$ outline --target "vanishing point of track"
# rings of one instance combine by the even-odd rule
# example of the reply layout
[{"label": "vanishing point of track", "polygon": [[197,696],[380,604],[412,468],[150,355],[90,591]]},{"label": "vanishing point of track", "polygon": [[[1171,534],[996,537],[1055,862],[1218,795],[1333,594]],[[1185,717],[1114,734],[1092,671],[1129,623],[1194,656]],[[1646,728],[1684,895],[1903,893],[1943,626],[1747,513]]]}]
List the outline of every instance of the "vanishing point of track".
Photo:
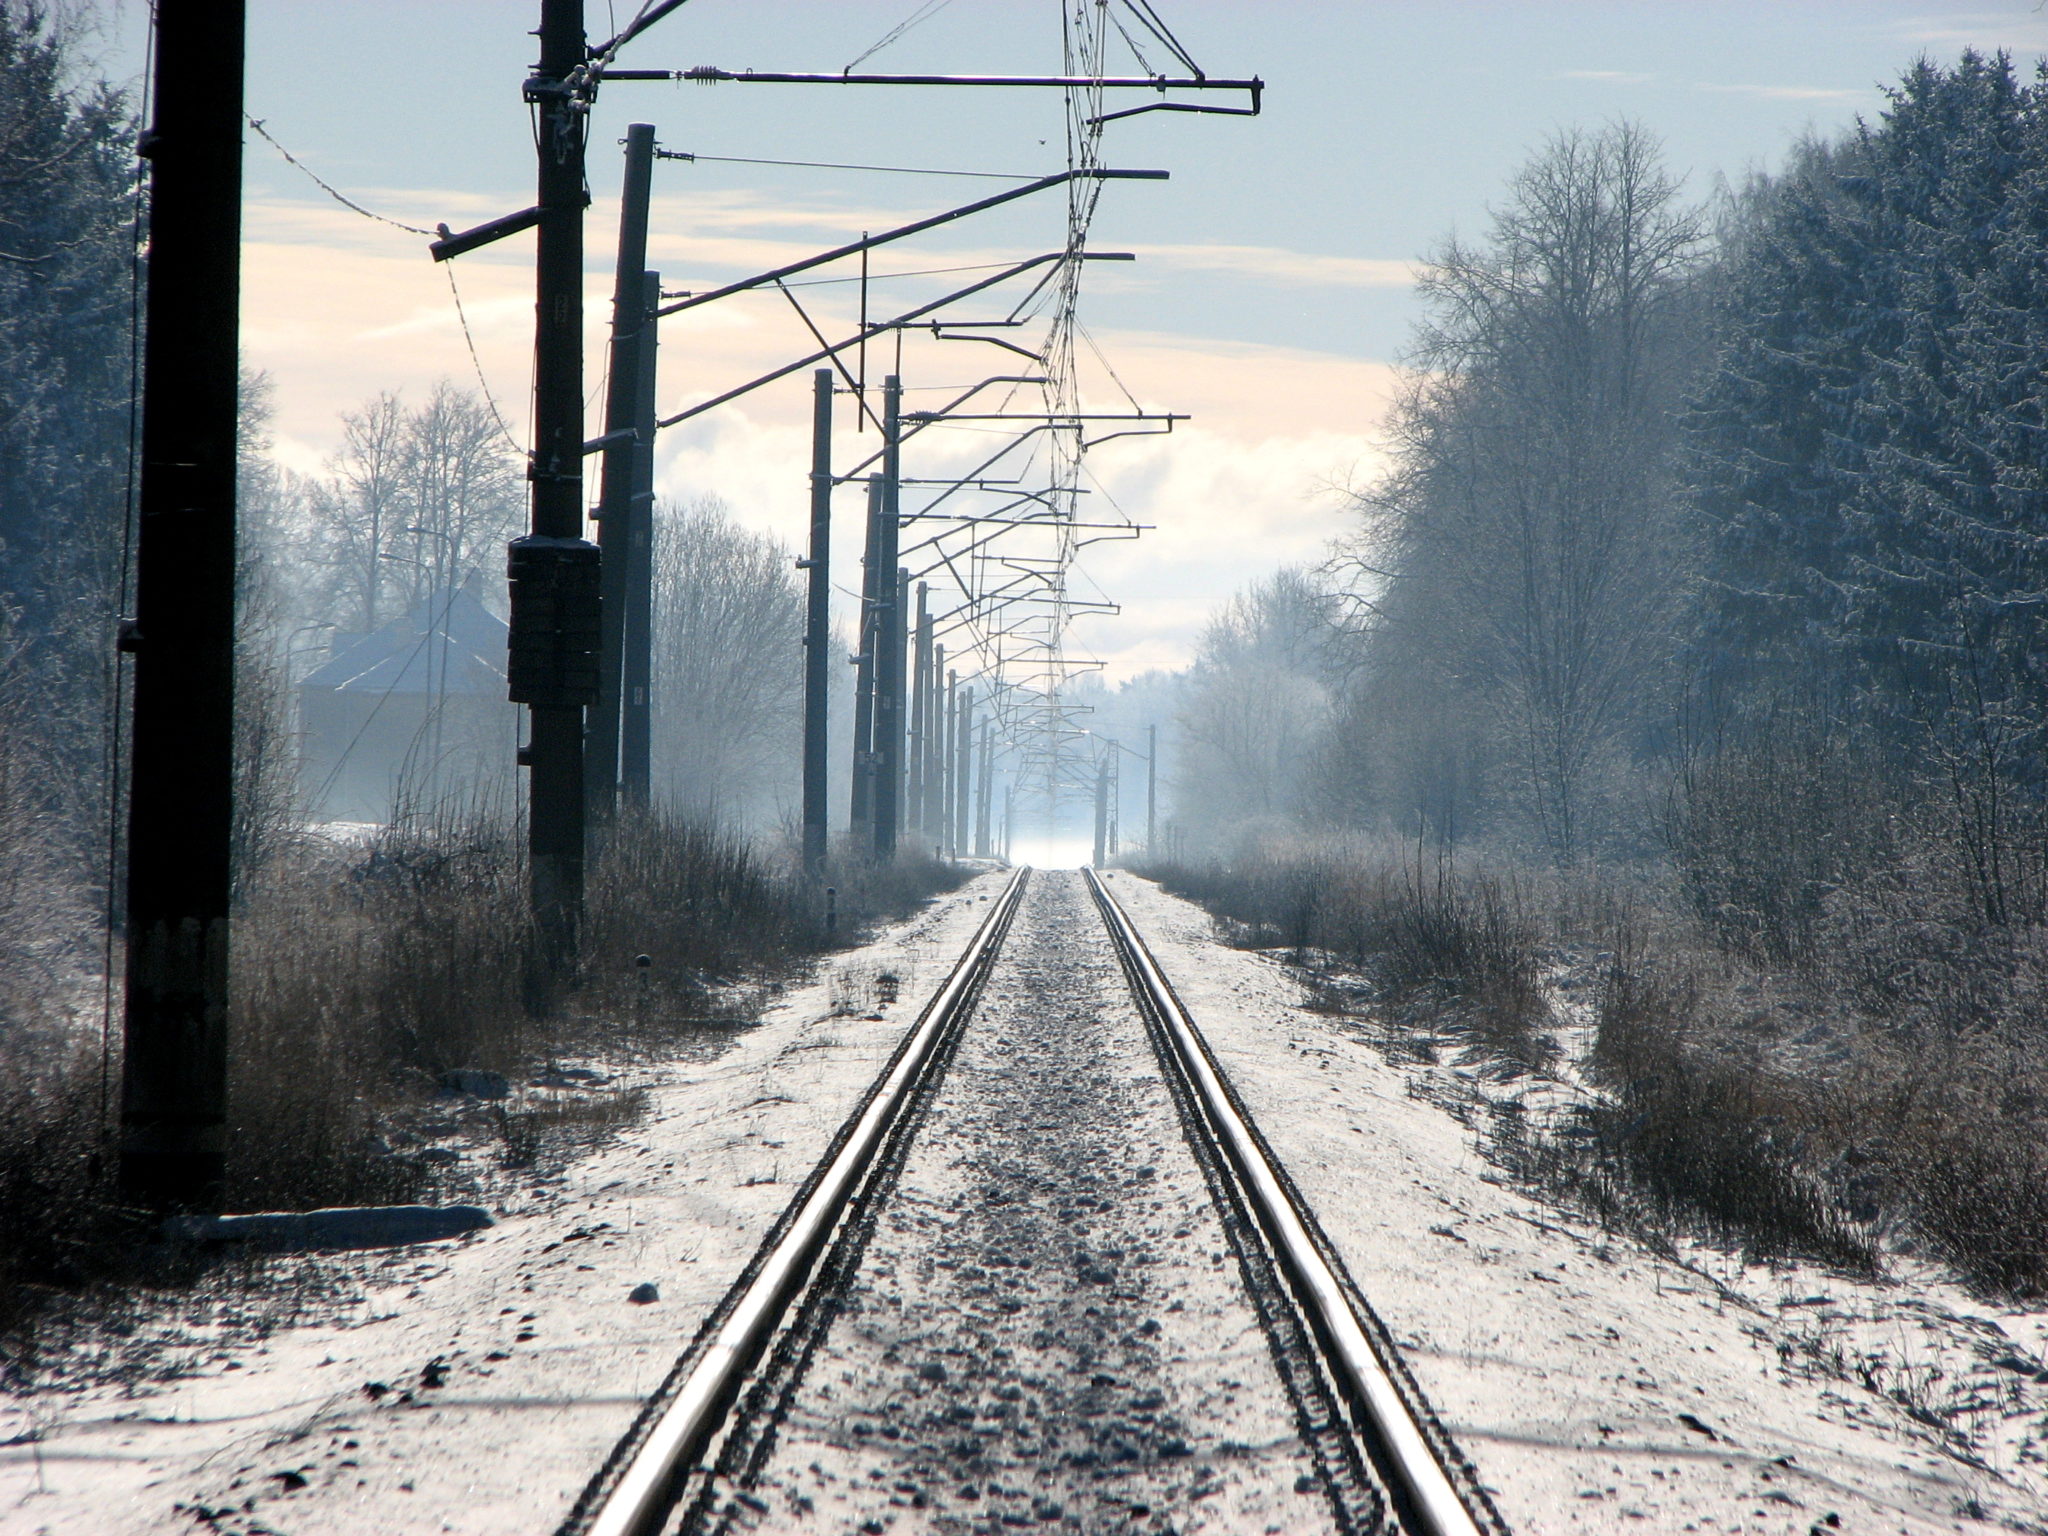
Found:
[{"label": "vanishing point of track", "polygon": [[[753,1529],[770,1511],[759,1484],[780,1434],[791,1435],[807,1373],[852,1381],[826,1343],[836,1323],[859,1322],[856,1278],[903,1171],[1023,903],[1029,872],[1020,870],[1007,885],[953,968],[750,1262],[580,1498],[559,1536],[626,1536]],[[1506,1529],[1467,1462],[1438,1423],[1389,1338],[1246,1109],[1138,931],[1102,879],[1088,871],[1085,885],[1134,1004],[1249,1312],[1256,1316],[1304,1473],[1295,1490],[1321,1493],[1319,1525],[1344,1533],[1403,1532],[1416,1536],[1503,1536]],[[1100,1513],[1083,1528],[1171,1530],[1174,1522],[1135,1522]],[[1061,1505],[1039,1502],[1034,1519],[1059,1523]],[[1044,1094],[1073,1095],[1074,1083],[1033,1083]],[[1044,1203],[1043,1184],[1027,1186],[1019,1204]],[[1039,1424],[1045,1454],[1051,1454],[1059,1427]],[[1065,1460],[1093,1463],[1093,1449],[1075,1457],[1069,1435]],[[998,1523],[992,1509],[972,1529]],[[1033,1429],[1003,1429],[1028,1442]],[[1139,1454],[1115,1444],[1114,1457]]]}]

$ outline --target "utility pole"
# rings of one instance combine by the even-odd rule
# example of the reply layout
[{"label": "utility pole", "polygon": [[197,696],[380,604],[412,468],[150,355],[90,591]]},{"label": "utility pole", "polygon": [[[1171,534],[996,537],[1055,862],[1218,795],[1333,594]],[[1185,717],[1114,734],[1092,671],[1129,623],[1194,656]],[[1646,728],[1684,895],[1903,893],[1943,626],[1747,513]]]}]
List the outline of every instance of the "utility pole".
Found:
[{"label": "utility pole", "polygon": [[233,763],[239,263],[245,16],[241,0],[158,0],[153,120],[141,151],[150,160],[151,246],[145,334],[136,614],[118,642],[134,659],[120,1183],[124,1200],[145,1209],[218,1211],[224,1195]]},{"label": "utility pole", "polygon": [[1147,762],[1147,810],[1145,852],[1148,859],[1156,857],[1156,775],[1157,729],[1156,723],[1147,726],[1148,739]]},{"label": "utility pole", "polygon": [[972,786],[974,714],[974,687],[964,683],[959,690],[959,712],[955,732],[956,761],[954,778],[953,843],[957,856],[966,857],[971,849],[969,816]]},{"label": "utility pole", "polygon": [[1107,865],[1109,756],[1105,756],[1098,765],[1095,792],[1095,820],[1092,865],[1100,870]]},{"label": "utility pole", "polygon": [[920,581],[916,587],[915,631],[910,688],[910,732],[907,759],[906,792],[906,818],[921,839],[929,839],[930,831],[926,800],[926,782],[929,765],[928,740],[930,721],[928,703],[932,634],[928,584]]},{"label": "utility pole", "polygon": [[875,789],[873,793],[874,851],[876,859],[887,862],[895,856],[902,799],[904,614],[901,600],[902,578],[899,568],[901,380],[893,373],[884,380],[882,507],[879,521],[877,594],[881,601],[876,622],[874,732]]},{"label": "utility pole", "polygon": [[939,809],[943,784],[943,758],[945,725],[942,708],[944,645],[934,640],[929,618],[921,640],[927,653],[924,708],[926,724],[924,751],[923,791],[920,813],[926,836],[935,852],[941,840]]},{"label": "utility pole", "polygon": [[984,718],[980,754],[980,777],[975,809],[975,833],[974,844],[977,857],[985,859],[991,857],[991,803],[993,788],[993,735],[995,724],[993,716]]},{"label": "utility pole", "polygon": [[946,720],[944,779],[939,805],[942,840],[949,856],[957,856],[959,850],[956,838],[953,807],[957,793],[960,728],[960,686],[957,669],[948,669],[944,709]]},{"label": "utility pole", "polygon": [[553,985],[574,968],[584,886],[583,709],[597,699],[601,618],[599,551],[583,535],[582,230],[586,109],[574,79],[587,61],[582,0],[541,0],[540,62],[523,86],[534,114],[538,163],[534,447],[530,460],[531,532],[508,550],[510,587],[509,696],[529,705],[530,736],[520,760],[530,769],[528,825],[532,908],[540,950],[526,990],[529,1010],[545,1011]]},{"label": "utility pole", "polygon": [[646,413],[638,396],[644,379],[638,356],[649,311],[643,307],[648,217],[654,152],[654,127],[636,122],[627,127],[619,241],[616,262],[598,537],[602,558],[601,649],[598,690],[585,743],[585,792],[592,826],[603,828],[613,819],[619,778],[625,641],[629,625],[631,548],[640,511],[635,504],[637,429]]},{"label": "utility pole", "polygon": [[928,817],[935,854],[945,852],[948,811],[952,713],[951,675],[946,666],[946,646],[938,641],[933,648],[932,694],[927,713],[934,722],[932,729],[932,766],[928,788]]},{"label": "utility pole", "polygon": [[1005,786],[1005,801],[1002,828],[1002,859],[1007,865],[1012,859],[1012,830],[1014,818],[1015,794],[1016,784],[1012,782]]},{"label": "utility pole", "polygon": [[808,558],[801,563],[808,575],[805,645],[805,700],[803,758],[803,855],[806,868],[814,875],[822,870],[827,850],[829,644],[831,475],[831,448],[833,369],[823,368],[814,372],[813,451],[810,485],[810,537]]},{"label": "utility pole", "polygon": [[1109,761],[1110,785],[1106,826],[1108,854],[1113,861],[1119,850],[1121,803],[1121,776],[1122,754],[1119,750],[1111,753]]},{"label": "utility pole", "polygon": [[872,845],[874,822],[874,694],[879,574],[878,546],[883,498],[881,475],[868,477],[861,608],[859,621],[852,760],[850,832],[855,847],[864,851]]},{"label": "utility pole", "polygon": [[639,412],[634,421],[631,533],[627,546],[626,616],[622,675],[621,780],[627,807],[644,813],[650,801],[651,763],[655,440],[657,415],[656,392],[660,274],[651,271],[642,273],[642,324],[635,353],[641,383],[636,393]]}]

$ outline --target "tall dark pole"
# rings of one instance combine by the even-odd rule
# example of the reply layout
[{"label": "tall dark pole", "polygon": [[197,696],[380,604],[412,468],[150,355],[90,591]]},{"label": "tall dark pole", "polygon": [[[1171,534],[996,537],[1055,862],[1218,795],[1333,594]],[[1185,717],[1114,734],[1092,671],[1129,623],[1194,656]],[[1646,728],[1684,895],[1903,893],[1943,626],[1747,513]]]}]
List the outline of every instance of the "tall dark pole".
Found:
[{"label": "tall dark pole", "polygon": [[523,759],[530,771],[528,827],[532,909],[540,948],[528,988],[529,1008],[545,1007],[549,991],[574,965],[584,883],[583,708],[596,700],[600,635],[598,550],[583,535],[582,232],[586,114],[572,77],[587,62],[581,0],[541,0],[540,62],[523,89],[534,118],[538,163],[534,447],[530,461],[531,533],[510,545],[510,697],[530,705],[530,735]]},{"label": "tall dark pole", "polygon": [[974,843],[976,857],[985,859],[991,856],[990,824],[993,783],[993,734],[996,720],[990,715],[984,717],[981,734],[979,778],[974,813],[975,828]]},{"label": "tall dark pole", "polygon": [[973,777],[974,687],[964,683],[959,689],[958,719],[955,730],[955,753],[953,828],[951,842],[957,856],[966,857],[971,849],[969,814]]},{"label": "tall dark pole", "polygon": [[830,685],[830,531],[832,483],[831,450],[833,369],[823,368],[814,373],[813,450],[810,484],[810,536],[806,567],[808,576],[805,645],[805,700],[803,758],[803,852],[806,868],[815,874],[822,868],[827,853],[828,735],[828,697]]},{"label": "tall dark pole", "polygon": [[1109,763],[1106,755],[1098,765],[1095,793],[1095,813],[1093,855],[1091,862],[1098,870],[1107,866]]},{"label": "tall dark pole", "polygon": [[632,462],[632,502],[627,545],[626,616],[622,662],[621,783],[627,807],[644,811],[650,799],[651,765],[654,519],[655,514],[654,477],[657,410],[656,395],[660,277],[655,271],[642,273],[642,327],[635,352],[640,378]]},{"label": "tall dark pole", "polygon": [[884,381],[883,502],[877,544],[879,606],[876,627],[874,734],[875,789],[873,801],[875,857],[886,862],[895,855],[902,799],[903,701],[904,678],[902,580],[898,565],[900,537],[900,379],[890,374]]},{"label": "tall dark pole", "polygon": [[1145,853],[1148,859],[1156,857],[1156,781],[1157,725],[1153,724],[1147,726],[1148,740],[1147,763],[1147,807]]},{"label": "tall dark pole", "polygon": [[609,440],[603,454],[598,543],[603,552],[601,646],[598,691],[585,742],[585,790],[592,825],[606,825],[614,814],[619,775],[624,677],[624,649],[629,616],[630,549],[635,519],[636,429],[645,413],[637,396],[644,380],[638,357],[648,313],[643,304],[648,215],[654,147],[653,125],[637,123],[627,126],[619,240],[616,263],[605,430]]},{"label": "tall dark pole", "polygon": [[943,752],[943,775],[939,802],[941,841],[948,856],[957,856],[958,846],[954,834],[953,806],[957,783],[960,716],[960,686],[957,670],[949,669],[946,674],[946,690],[943,709],[946,722],[946,731]]},{"label": "tall dark pole", "polygon": [[946,852],[948,808],[951,802],[948,789],[950,765],[952,709],[951,676],[946,666],[946,646],[936,641],[933,648],[932,697],[927,709],[932,722],[932,765],[928,790],[929,814],[934,853]]},{"label": "tall dark pole", "polygon": [[223,1194],[227,1066],[227,999],[233,763],[239,256],[245,17],[237,0],[160,0],[156,12],[155,116],[143,149],[151,161],[151,247],[145,340],[136,612],[120,643],[135,655],[120,1179],[126,1200],[155,1209],[219,1210]]},{"label": "tall dark pole", "polygon": [[929,840],[925,792],[928,765],[929,699],[929,675],[932,634],[928,584],[921,582],[916,585],[915,625],[910,687],[910,722],[906,767],[905,816],[920,838]]},{"label": "tall dark pole", "polygon": [[872,847],[874,790],[874,692],[879,576],[878,547],[883,499],[881,475],[871,475],[867,482],[866,531],[858,641],[852,757],[850,833],[855,848],[864,853]]},{"label": "tall dark pole", "polygon": [[1121,776],[1122,756],[1121,749],[1111,752],[1108,762],[1110,783],[1106,815],[1106,840],[1109,857],[1113,860],[1118,855],[1121,807]]},{"label": "tall dark pole", "polygon": [[944,645],[935,641],[932,618],[927,614],[919,642],[926,650],[924,716],[926,721],[923,749],[922,797],[920,817],[926,836],[934,852],[941,846],[940,807],[942,802],[944,725],[942,706]]}]

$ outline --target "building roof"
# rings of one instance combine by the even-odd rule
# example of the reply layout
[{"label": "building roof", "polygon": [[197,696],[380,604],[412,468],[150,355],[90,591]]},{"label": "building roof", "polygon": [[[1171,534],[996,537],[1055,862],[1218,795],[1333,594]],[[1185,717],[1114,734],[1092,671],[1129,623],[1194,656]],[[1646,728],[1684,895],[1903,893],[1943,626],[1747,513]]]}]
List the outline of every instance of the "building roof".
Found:
[{"label": "building roof", "polygon": [[383,694],[503,696],[506,685],[508,624],[486,609],[468,590],[457,588],[434,593],[401,618],[350,643],[300,683],[301,690]]}]

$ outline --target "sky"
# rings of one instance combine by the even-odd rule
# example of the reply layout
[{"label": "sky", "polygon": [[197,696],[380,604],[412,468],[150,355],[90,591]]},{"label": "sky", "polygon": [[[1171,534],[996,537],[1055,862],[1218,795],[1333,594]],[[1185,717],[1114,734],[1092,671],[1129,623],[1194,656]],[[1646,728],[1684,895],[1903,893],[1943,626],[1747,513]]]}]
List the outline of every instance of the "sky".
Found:
[{"label": "sky", "polygon": [[[1080,315],[1093,346],[1083,383],[1090,408],[1186,412],[1170,435],[1108,443],[1090,455],[1088,487],[1151,532],[1087,550],[1077,591],[1121,605],[1076,633],[1113,679],[1186,662],[1209,615],[1236,591],[1285,564],[1319,561],[1348,530],[1345,487],[1367,484],[1384,467],[1382,429],[1417,306],[1414,265],[1451,233],[1477,237],[1512,173],[1556,133],[1632,118],[1658,136],[1691,198],[1775,164],[1802,133],[1834,134],[1883,109],[1883,88],[1917,57],[2006,48],[2028,69],[2048,47],[2043,8],[1804,0],[1516,4],[1470,0],[1155,0],[1155,8],[1207,74],[1265,79],[1258,118],[1156,113],[1109,125],[1105,163],[1171,172],[1171,180],[1111,184],[1099,205],[1090,246],[1139,258],[1089,270]],[[344,208],[254,134],[245,153],[243,353],[274,380],[276,453],[294,469],[317,473],[339,439],[339,415],[384,389],[418,400],[440,379],[487,386],[516,437],[526,432],[532,325],[531,236],[515,237],[452,264],[474,359],[448,278],[417,235]],[[465,227],[532,202],[534,156],[519,87],[533,56],[534,0],[251,0],[247,108],[281,147],[360,206],[404,225]],[[625,124],[652,122],[662,148],[707,156],[1036,175],[1064,168],[1063,116],[1057,91],[612,83],[599,94],[591,138],[586,293],[595,424]],[[997,73],[1060,70],[1059,0],[694,0],[632,45],[621,67],[830,71]],[[657,164],[650,255],[669,289],[699,291],[988,194],[1004,184],[987,179],[715,162]],[[806,529],[809,381],[804,372],[663,435],[657,484],[667,498],[720,495],[743,522],[797,544]],[[665,322],[659,394],[664,414],[732,387],[813,349],[801,321],[781,297],[754,295]],[[1060,246],[1064,209],[1055,191],[876,253],[876,275],[1017,259]],[[918,337],[902,353],[907,409],[1022,360]],[[906,456],[907,476],[958,473],[990,440],[965,426],[927,433]],[[102,39],[103,70],[140,80],[146,6],[117,0]],[[801,291],[828,335],[852,328],[858,290],[842,281]],[[875,303],[933,295],[954,277],[878,280]],[[839,570],[854,568],[858,500],[839,501]],[[843,409],[834,462],[847,465],[873,448]],[[593,39],[635,7],[589,0]],[[870,54],[904,20],[918,24]]]}]

